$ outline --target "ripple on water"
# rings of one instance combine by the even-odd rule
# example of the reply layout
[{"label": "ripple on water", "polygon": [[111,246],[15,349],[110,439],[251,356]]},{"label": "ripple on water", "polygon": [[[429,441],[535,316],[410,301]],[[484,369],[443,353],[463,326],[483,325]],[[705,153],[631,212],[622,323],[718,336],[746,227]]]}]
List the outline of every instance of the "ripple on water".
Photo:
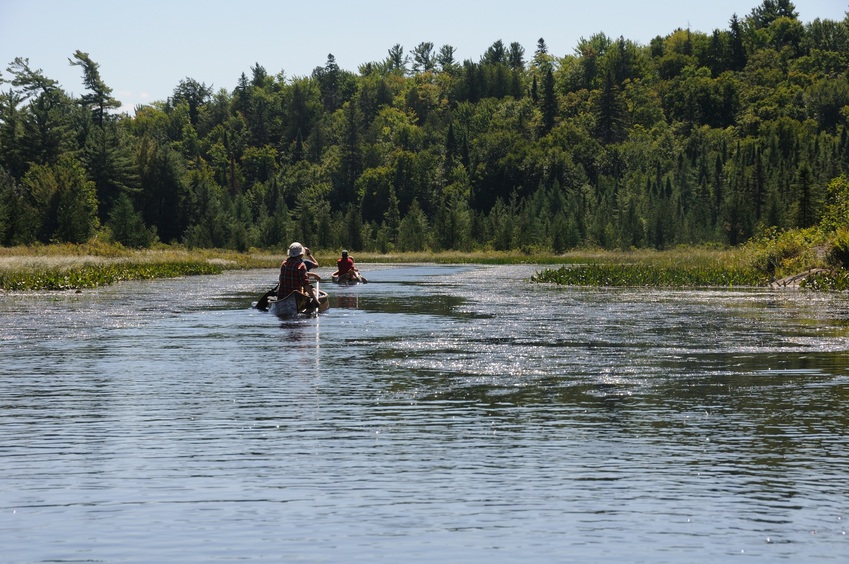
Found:
[{"label": "ripple on water", "polygon": [[0,531],[6,557],[13,561],[73,560],[154,561],[242,559],[372,560],[388,556],[411,561],[498,559],[548,561],[557,553],[581,561],[718,561],[743,553],[771,560],[837,559],[845,553],[847,434],[848,333],[845,296],[764,291],[675,291],[559,288],[522,282],[536,271],[534,266],[368,266],[369,285],[343,287],[321,284],[338,304],[318,319],[280,321],[249,306],[274,283],[271,271],[231,272],[218,276],[123,284],[78,294],[4,296],[0,304],[0,421],[4,439],[0,445]]}]

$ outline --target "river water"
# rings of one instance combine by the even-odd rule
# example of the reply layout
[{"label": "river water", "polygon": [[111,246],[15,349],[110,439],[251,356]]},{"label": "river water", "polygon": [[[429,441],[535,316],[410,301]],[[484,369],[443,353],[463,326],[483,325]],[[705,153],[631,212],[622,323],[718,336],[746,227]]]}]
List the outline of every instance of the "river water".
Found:
[{"label": "river water", "polygon": [[7,562],[195,562],[228,561],[393,562],[588,562],[845,561],[849,556],[849,296],[773,290],[578,289],[524,283],[538,268],[531,266],[364,265],[369,284],[340,287],[325,282],[332,308],[319,318],[282,321],[250,306],[274,281],[274,271],[229,272],[215,276],[127,283],[79,293],[0,294],[0,560]]}]

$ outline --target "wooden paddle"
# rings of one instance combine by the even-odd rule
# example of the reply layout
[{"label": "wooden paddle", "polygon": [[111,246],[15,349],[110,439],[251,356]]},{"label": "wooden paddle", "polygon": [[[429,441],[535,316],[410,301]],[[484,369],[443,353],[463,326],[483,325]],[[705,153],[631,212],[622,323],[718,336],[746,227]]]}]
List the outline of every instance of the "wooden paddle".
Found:
[{"label": "wooden paddle", "polygon": [[271,296],[275,295],[278,289],[279,284],[273,288],[260,297],[255,306],[255,308],[264,311],[268,309],[268,303]]}]

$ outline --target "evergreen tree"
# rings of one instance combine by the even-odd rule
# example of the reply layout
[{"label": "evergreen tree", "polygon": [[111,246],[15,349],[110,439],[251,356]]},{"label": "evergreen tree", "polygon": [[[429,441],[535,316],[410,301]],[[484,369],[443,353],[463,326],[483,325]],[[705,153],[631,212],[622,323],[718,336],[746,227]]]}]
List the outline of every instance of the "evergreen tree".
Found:
[{"label": "evergreen tree", "polygon": [[348,102],[343,108],[344,122],[344,127],[340,149],[341,153],[339,168],[336,172],[335,191],[335,205],[341,207],[347,203],[354,202],[356,193],[355,184],[362,171],[362,155],[360,147],[360,122],[359,113],[355,105]]},{"label": "evergreen tree", "polygon": [[525,49],[517,42],[512,42],[509,47],[509,51],[507,57],[507,63],[510,68],[515,71],[519,71],[524,70],[525,65],[524,58]]},{"label": "evergreen tree", "polygon": [[554,87],[554,78],[552,69],[550,67],[545,70],[543,77],[543,90],[541,100],[542,126],[542,133],[546,134],[552,130],[555,124],[557,112],[557,100]]},{"label": "evergreen tree", "polygon": [[17,199],[16,195],[17,189],[14,179],[6,170],[0,167],[0,245],[8,245],[12,244],[15,231],[15,226],[13,217],[17,215]]},{"label": "evergreen tree", "polygon": [[398,249],[403,252],[419,252],[425,250],[428,246],[428,236],[430,230],[427,218],[416,200],[413,201],[407,213],[399,223],[398,236]]},{"label": "evergreen tree", "polygon": [[743,31],[742,26],[735,13],[730,20],[730,42],[731,70],[736,71],[741,71],[745,68],[747,60],[747,56],[743,40]]},{"label": "evergreen tree", "polygon": [[793,19],[798,18],[798,14],[795,10],[794,4],[789,0],[763,0],[762,4],[752,9],[749,19],[755,29],[761,29],[769,27],[772,22],[779,18],[783,17]]},{"label": "evergreen tree", "polygon": [[95,122],[99,127],[103,126],[107,118],[107,111],[121,107],[121,102],[111,96],[112,89],[106,85],[100,77],[99,64],[92,61],[87,53],[77,50],[74,54],[74,59],[69,59],[70,65],[83,67],[83,83],[89,91],[80,97],[80,103],[85,107],[91,108]]},{"label": "evergreen tree", "polygon": [[[34,70],[30,68],[28,59],[19,57],[14,60],[6,70],[13,76],[11,84],[21,92],[10,91],[6,96],[6,106],[3,113],[3,154],[8,155],[7,169],[19,178],[25,173],[29,163],[44,164],[55,164],[62,154],[76,150],[72,121],[76,116],[71,100],[58,86],[57,82],[44,76],[40,69]],[[16,106],[22,102],[28,102],[26,107],[17,112]]]},{"label": "evergreen tree", "polygon": [[389,72],[397,75],[404,76],[407,74],[407,65],[409,58],[404,53],[403,47],[399,44],[396,44],[388,50],[388,56],[386,60],[386,66]]},{"label": "evergreen tree", "polygon": [[414,48],[412,53],[413,57],[413,61],[412,70],[414,74],[418,74],[422,72],[432,71],[435,67],[436,62],[436,58],[434,54],[434,44],[431,42],[422,42]]},{"label": "evergreen tree", "polygon": [[38,221],[32,226],[39,241],[46,243],[52,240],[74,243],[83,243],[93,236],[99,226],[97,214],[97,198],[94,184],[86,178],[85,170],[81,164],[70,155],[63,155],[55,165],[35,165],[23,179],[28,201],[33,203],[36,214],[25,213]]},{"label": "evergreen tree", "polygon": [[810,227],[818,222],[817,205],[817,198],[813,180],[813,175],[810,167],[807,163],[803,163],[798,169],[795,182],[796,186],[797,200],[794,204],[795,218],[796,226],[803,228]]},{"label": "evergreen tree", "polygon": [[154,234],[144,223],[141,213],[136,211],[131,200],[127,194],[120,194],[115,205],[111,210],[107,224],[111,231],[113,238],[125,246],[134,248],[149,247],[155,238]]},{"label": "evergreen tree", "polygon": [[616,143],[624,138],[625,127],[624,118],[627,109],[619,88],[609,72],[606,77],[595,107],[595,114],[596,124],[595,129],[596,137],[604,144]]},{"label": "evergreen tree", "polygon": [[328,54],[324,67],[317,67],[313,72],[312,77],[318,81],[325,110],[330,114],[342,106],[341,80],[341,71],[337,63],[333,54]]},{"label": "evergreen tree", "polygon": [[137,191],[138,177],[137,172],[129,144],[124,141],[124,135],[114,122],[101,127],[97,127],[89,129],[83,149],[82,157],[86,168],[96,187],[101,222],[105,222],[112,207],[119,194],[123,192],[128,193]]},{"label": "evergreen tree", "polygon": [[451,72],[456,69],[455,48],[450,45],[443,45],[440,49],[438,55],[436,56],[436,60],[443,72]]},{"label": "evergreen tree", "polygon": [[191,78],[187,78],[179,82],[173,93],[171,101],[172,105],[176,106],[181,103],[187,104],[189,112],[189,116],[190,122],[193,127],[197,127],[199,119],[200,109],[211,100],[212,88]]},{"label": "evergreen tree", "polygon": [[393,247],[397,244],[399,235],[400,223],[400,218],[399,201],[395,193],[394,188],[390,187],[388,200],[388,208],[384,215],[384,223],[389,241]]}]

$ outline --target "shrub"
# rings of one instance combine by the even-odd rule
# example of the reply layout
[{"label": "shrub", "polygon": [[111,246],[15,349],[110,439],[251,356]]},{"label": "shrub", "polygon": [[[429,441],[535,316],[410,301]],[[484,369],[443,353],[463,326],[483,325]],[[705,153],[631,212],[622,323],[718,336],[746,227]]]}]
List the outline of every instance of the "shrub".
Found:
[{"label": "shrub", "polygon": [[836,230],[830,243],[827,253],[827,257],[830,263],[843,268],[849,268],[849,228],[844,227]]}]

